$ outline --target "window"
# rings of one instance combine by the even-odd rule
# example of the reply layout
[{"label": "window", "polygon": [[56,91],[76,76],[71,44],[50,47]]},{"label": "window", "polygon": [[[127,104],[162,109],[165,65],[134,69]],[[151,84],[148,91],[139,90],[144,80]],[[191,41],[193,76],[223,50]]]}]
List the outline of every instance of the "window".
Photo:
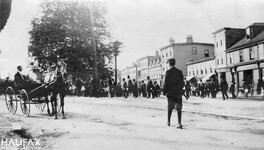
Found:
[{"label": "window", "polygon": [[217,59],[217,65],[219,65],[219,59]]},{"label": "window", "polygon": [[259,60],[259,46],[257,44],[256,49],[257,47],[256,54],[257,55],[255,55],[257,60],[258,58]]},{"label": "window", "polygon": [[229,63],[232,64],[232,53],[229,53]]},{"label": "window", "polygon": [[193,75],[195,75],[195,71],[193,69]]},{"label": "window", "polygon": [[250,28],[247,28],[246,31],[246,35],[248,40],[250,37]]},{"label": "window", "polygon": [[216,47],[218,47],[218,42],[216,42]]},{"label": "window", "polygon": [[222,46],[222,39],[220,42],[220,46]]},{"label": "window", "polygon": [[166,57],[168,57],[168,53],[166,53]]},{"label": "window", "polygon": [[209,57],[209,50],[206,50],[204,51],[205,57]]},{"label": "window", "polygon": [[249,54],[250,60],[254,60],[254,55],[252,47],[250,47],[249,50]]},{"label": "window", "polygon": [[223,57],[221,60],[221,64],[223,64]]},{"label": "window", "polygon": [[243,55],[243,50],[240,50],[239,53],[240,58],[240,62],[244,62]]},{"label": "window", "polygon": [[211,67],[210,69],[210,73],[213,73],[213,71]]},{"label": "window", "polygon": [[189,71],[189,76],[191,76],[191,71]]},{"label": "window", "polygon": [[205,74],[207,74],[207,69],[205,69]]},{"label": "window", "polygon": [[197,76],[198,74],[198,70],[196,70]]},{"label": "window", "polygon": [[201,70],[201,76],[203,74],[203,70]]},{"label": "window", "polygon": [[170,50],[170,56],[172,56],[172,52]]},{"label": "window", "polygon": [[192,49],[192,54],[195,55],[197,54],[197,49],[198,48],[194,47]]}]

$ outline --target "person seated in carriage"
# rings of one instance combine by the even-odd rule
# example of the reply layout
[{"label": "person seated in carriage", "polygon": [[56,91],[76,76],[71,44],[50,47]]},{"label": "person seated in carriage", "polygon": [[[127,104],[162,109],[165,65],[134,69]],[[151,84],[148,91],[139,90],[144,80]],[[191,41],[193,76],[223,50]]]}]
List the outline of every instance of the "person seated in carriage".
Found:
[{"label": "person seated in carriage", "polygon": [[17,69],[18,70],[14,77],[15,81],[15,85],[18,90],[24,89],[29,90],[29,89],[33,89],[41,85],[42,76],[39,72],[37,68],[33,68],[31,73],[27,76],[23,75],[22,72],[23,69],[22,66],[18,66]]},{"label": "person seated in carriage", "polygon": [[30,70],[32,71],[29,73],[29,79],[32,84],[41,84],[43,81],[43,77],[41,73],[40,74],[40,69],[36,68],[38,67],[34,67]]},{"label": "person seated in carriage", "polygon": [[20,89],[23,88],[26,84],[26,78],[25,80],[26,76],[22,74],[22,69],[23,71],[22,66],[17,66],[17,72],[14,77],[15,84],[19,90]]}]

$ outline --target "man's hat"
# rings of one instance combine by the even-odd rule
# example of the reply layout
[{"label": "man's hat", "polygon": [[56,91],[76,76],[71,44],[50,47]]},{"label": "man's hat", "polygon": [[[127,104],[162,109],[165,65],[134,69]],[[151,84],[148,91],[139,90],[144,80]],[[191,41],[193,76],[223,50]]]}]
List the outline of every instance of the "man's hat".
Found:
[{"label": "man's hat", "polygon": [[171,58],[167,60],[167,63],[174,62],[175,64],[175,58]]}]

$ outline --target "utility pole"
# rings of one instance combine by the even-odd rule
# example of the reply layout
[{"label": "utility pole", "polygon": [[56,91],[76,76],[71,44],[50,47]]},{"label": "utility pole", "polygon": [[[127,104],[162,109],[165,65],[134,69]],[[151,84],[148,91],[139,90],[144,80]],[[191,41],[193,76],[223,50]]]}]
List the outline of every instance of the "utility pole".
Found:
[{"label": "utility pole", "polygon": [[91,2],[90,9],[90,15],[91,29],[92,37],[92,41],[94,56],[93,60],[94,66],[94,76],[97,82],[98,78],[98,71],[97,60],[97,56],[96,43],[94,30],[93,15],[93,2]]},{"label": "utility pole", "polygon": [[117,84],[117,54],[118,52],[116,48],[115,50],[115,54],[114,52],[115,60],[115,81]]}]

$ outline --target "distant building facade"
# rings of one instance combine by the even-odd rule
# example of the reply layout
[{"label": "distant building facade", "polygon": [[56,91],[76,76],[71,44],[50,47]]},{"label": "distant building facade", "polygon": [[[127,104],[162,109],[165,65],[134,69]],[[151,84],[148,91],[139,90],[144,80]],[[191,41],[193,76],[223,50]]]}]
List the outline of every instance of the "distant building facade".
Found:
[{"label": "distant building facade", "polygon": [[215,57],[216,71],[218,78],[219,82],[221,77],[222,78],[226,79],[228,83],[231,83],[232,77],[230,68],[227,67],[227,55],[225,51],[225,50],[229,48],[245,36],[245,30],[240,28],[236,28],[224,27],[212,33],[214,37],[214,49]]},{"label": "distant building facade", "polygon": [[145,81],[147,80],[147,76],[149,76],[149,66],[154,58],[154,56],[145,56],[147,57],[143,57],[139,59],[138,58],[136,65],[137,63],[137,72],[138,80],[140,83],[143,79]]},{"label": "distant building facade", "polygon": [[244,83],[246,84],[250,84],[254,90],[252,91],[256,91],[258,82],[259,81],[263,80],[264,68],[264,23],[253,23],[252,25],[248,26],[245,30],[245,35],[238,41],[230,47],[225,51],[227,55],[227,66],[231,71],[233,79],[237,84],[237,93],[239,88],[241,89]]},{"label": "distant building facade", "polygon": [[169,67],[167,63],[167,60],[171,58],[175,58],[176,60],[176,67],[182,70],[184,76],[188,76],[186,64],[190,61],[197,61],[197,60],[209,58],[214,57],[214,44],[193,42],[193,40],[192,36],[187,36],[187,40],[186,43],[176,43],[175,44],[174,39],[170,39],[170,45],[164,47],[160,49],[161,55],[161,74],[162,80],[164,80],[164,76]]},{"label": "distant building facade", "polygon": [[188,74],[186,79],[191,79],[193,77],[197,78],[197,80],[202,80],[202,82],[206,82],[211,76],[215,74],[215,57],[209,57],[211,58],[206,58],[195,61],[191,61],[186,64],[187,68],[187,72]]},{"label": "distant building facade", "polygon": [[127,79],[126,80],[127,82],[128,79],[127,78],[129,74],[131,80],[135,79],[136,81],[137,79],[137,68],[136,64],[131,65],[133,66],[127,67],[127,68],[120,71],[121,81],[122,84],[123,82],[123,78]]},{"label": "distant building facade", "polygon": [[159,52],[156,52],[156,56],[154,56],[151,60],[148,68],[149,72],[150,79],[154,82],[155,81],[157,81],[158,84],[161,85],[161,56],[157,53]]}]

